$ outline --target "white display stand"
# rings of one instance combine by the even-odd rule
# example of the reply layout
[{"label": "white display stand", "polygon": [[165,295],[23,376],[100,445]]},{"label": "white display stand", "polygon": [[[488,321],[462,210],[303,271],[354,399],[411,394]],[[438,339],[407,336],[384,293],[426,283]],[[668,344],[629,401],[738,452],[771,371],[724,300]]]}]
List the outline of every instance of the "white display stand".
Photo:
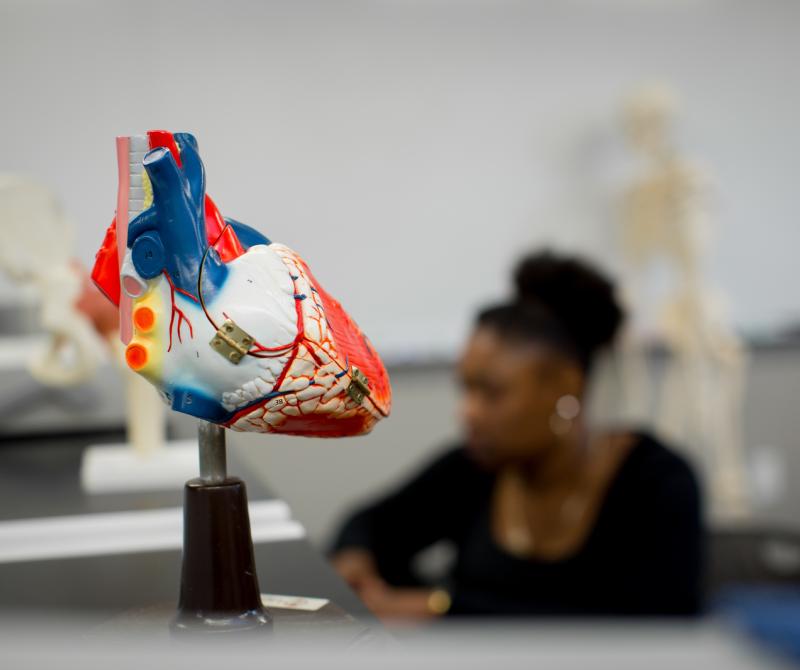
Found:
[{"label": "white display stand", "polygon": [[168,442],[161,448],[143,453],[137,450],[130,443],[92,445],[84,451],[80,474],[82,489],[91,494],[133,491],[174,489],[179,490],[187,480],[195,476],[197,470],[198,450],[196,438],[182,441]]},{"label": "white display stand", "polygon": [[124,367],[120,367],[119,372],[123,376],[126,389],[127,443],[90,445],[84,452],[81,468],[81,486],[87,493],[101,493],[181,488],[187,480],[197,475],[198,453],[197,438],[168,442],[164,441],[166,407],[159,397],[157,391],[143,378]]}]

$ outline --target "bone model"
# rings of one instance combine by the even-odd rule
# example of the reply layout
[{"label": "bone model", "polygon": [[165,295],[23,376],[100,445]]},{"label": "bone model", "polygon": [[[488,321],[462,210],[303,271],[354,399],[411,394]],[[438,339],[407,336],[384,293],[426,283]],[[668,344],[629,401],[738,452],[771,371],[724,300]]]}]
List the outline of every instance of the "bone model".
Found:
[{"label": "bone model", "polygon": [[[656,404],[656,427],[666,437],[694,451],[711,479],[712,508],[718,515],[737,516],[747,513],[748,505],[741,427],[745,356],[743,346],[724,316],[721,300],[704,279],[704,261],[710,238],[706,204],[708,192],[704,175],[677,154],[670,143],[669,130],[674,103],[669,90],[655,87],[641,90],[629,100],[626,110],[626,129],[632,144],[643,156],[648,166],[626,194],[622,229],[624,252],[635,277],[626,288],[635,313],[645,310],[647,297],[637,288],[646,285],[645,272],[660,260],[672,268],[672,287],[657,312],[659,338],[670,351]],[[644,377],[644,365],[629,364],[626,384],[631,395],[646,399],[651,382]]]},{"label": "bone model", "polygon": [[85,271],[72,260],[74,231],[53,193],[43,185],[23,176],[7,174],[0,176],[0,227],[3,243],[0,247],[0,267],[19,285],[32,287],[40,301],[39,314],[40,324],[47,334],[46,346],[28,361],[29,371],[38,381],[51,386],[65,386],[82,382],[89,378],[105,358],[101,335],[96,332],[91,320],[79,306],[84,287]]},{"label": "bone model", "polygon": [[[0,229],[4,231],[4,244],[0,246],[0,266],[17,284],[33,286],[40,301],[40,324],[47,334],[46,346],[27,362],[33,377],[45,385],[60,387],[79,384],[91,378],[100,364],[108,358],[107,345],[115,364],[122,358],[114,342],[118,319],[91,283],[85,269],[73,260],[74,231],[52,191],[31,179],[15,175],[1,175],[0,180]],[[137,453],[144,454],[157,449],[163,443],[164,413],[156,395],[135,375],[124,369],[127,437]]]},{"label": "bone model", "polygon": [[302,258],[286,246],[272,241],[251,227],[223,216],[205,190],[205,173],[193,135],[152,130],[145,135],[117,138],[119,181],[117,213],[98,252],[92,276],[98,286],[120,309],[120,330],[128,366],[153,384],[172,409],[236,430],[333,437],[366,433],[390,411],[391,393],[387,372],[372,345],[339,303],[319,284]]}]

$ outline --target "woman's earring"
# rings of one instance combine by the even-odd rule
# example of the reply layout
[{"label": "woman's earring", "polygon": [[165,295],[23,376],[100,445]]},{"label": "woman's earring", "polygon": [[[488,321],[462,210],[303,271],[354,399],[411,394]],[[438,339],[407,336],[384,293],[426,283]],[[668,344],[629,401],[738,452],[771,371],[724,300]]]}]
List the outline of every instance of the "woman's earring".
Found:
[{"label": "woman's earring", "polygon": [[563,436],[570,432],[574,421],[580,413],[581,409],[581,404],[577,397],[571,394],[567,394],[560,397],[557,401],[555,407],[555,411],[551,414],[549,423],[551,431],[557,436]]}]

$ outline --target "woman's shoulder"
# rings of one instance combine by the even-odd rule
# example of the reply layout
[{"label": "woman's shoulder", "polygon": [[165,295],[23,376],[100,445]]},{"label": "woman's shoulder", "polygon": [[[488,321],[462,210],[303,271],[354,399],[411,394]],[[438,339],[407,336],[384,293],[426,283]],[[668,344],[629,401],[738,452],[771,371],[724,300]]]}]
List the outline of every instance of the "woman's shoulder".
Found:
[{"label": "woman's shoulder", "polygon": [[689,460],[676,449],[648,431],[644,430],[629,431],[633,442],[629,454],[620,468],[616,482],[623,488],[646,493],[650,496],[667,496],[673,499],[697,499],[700,495],[700,485],[694,469]]},{"label": "woman's shoulder", "polygon": [[664,441],[648,430],[639,430],[630,431],[633,443],[630,459],[633,464],[644,471],[679,473],[694,476],[693,468],[688,459],[673,446]]}]

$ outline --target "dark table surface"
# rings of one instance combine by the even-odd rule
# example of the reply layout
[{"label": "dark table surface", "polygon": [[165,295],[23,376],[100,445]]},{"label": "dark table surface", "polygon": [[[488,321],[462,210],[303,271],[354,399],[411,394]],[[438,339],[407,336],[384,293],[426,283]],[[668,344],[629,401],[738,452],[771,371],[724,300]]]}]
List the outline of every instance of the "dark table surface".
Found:
[{"label": "dark table surface", "polygon": [[[167,602],[177,602],[181,553],[178,549],[135,553],[0,563],[0,610],[34,610],[50,614],[71,612],[98,622],[111,615]],[[79,474],[82,454],[87,444],[121,442],[122,432],[104,432],[53,437],[16,438],[0,440],[0,522],[7,520],[131,510],[143,510],[182,505],[182,490],[94,495],[85,493],[80,487]],[[367,626],[375,626],[376,621],[363,604],[332,569],[324,558],[305,539],[256,544],[255,554],[261,592],[326,598]],[[247,481],[250,501],[274,497],[260,482]],[[229,466],[230,474],[237,475],[235,459]]]}]

